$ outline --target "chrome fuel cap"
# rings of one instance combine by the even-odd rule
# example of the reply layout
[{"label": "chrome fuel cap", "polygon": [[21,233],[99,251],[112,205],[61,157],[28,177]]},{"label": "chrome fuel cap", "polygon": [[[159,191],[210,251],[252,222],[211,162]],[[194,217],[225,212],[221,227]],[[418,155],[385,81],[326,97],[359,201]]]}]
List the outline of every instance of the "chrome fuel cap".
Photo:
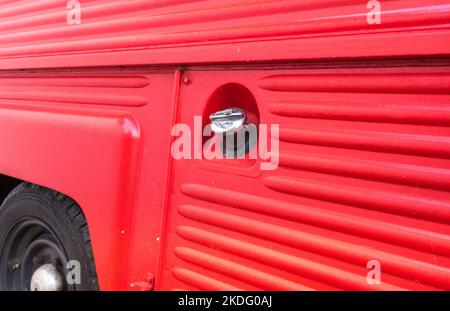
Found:
[{"label": "chrome fuel cap", "polygon": [[230,108],[215,113],[210,115],[211,127],[212,131],[219,135],[228,135],[233,134],[241,130],[246,124],[247,118],[245,111],[239,108]]}]

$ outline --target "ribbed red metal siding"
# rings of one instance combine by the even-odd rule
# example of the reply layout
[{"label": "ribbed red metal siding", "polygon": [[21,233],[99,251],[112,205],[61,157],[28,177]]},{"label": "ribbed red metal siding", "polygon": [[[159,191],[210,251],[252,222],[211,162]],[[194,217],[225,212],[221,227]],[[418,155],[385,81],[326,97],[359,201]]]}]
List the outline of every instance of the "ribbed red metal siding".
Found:
[{"label": "ribbed red metal siding", "polygon": [[[67,55],[71,55],[70,66],[135,64],[184,63],[211,61],[237,61],[335,57],[448,54],[448,21],[450,17],[450,2],[442,0],[382,1],[381,25],[370,25],[367,21],[367,1],[341,0],[300,1],[294,0],[273,1],[263,0],[220,0],[194,1],[165,0],[159,1],[135,0],[128,1],[110,0],[81,0],[81,25],[69,25],[66,18],[69,11],[66,0],[49,1],[0,1],[0,68],[46,67],[67,66]],[[101,52],[107,54],[113,58],[102,58],[91,54]],[[266,53],[268,48],[272,50],[270,54]],[[81,56],[89,53],[91,57]]]},{"label": "ribbed red metal siding", "polygon": [[[182,89],[180,101],[180,122],[191,124],[193,116],[203,109],[204,104],[214,89],[231,81],[247,86],[254,95],[259,106],[262,123],[280,124],[280,168],[274,171],[260,171],[257,164],[241,167],[227,161],[210,163],[198,160],[174,161],[171,203],[169,209],[161,289],[268,289],[275,290],[336,289],[353,290],[450,289],[450,135],[449,68],[405,68],[314,69],[273,71],[191,72],[193,84]],[[366,280],[369,260],[378,260],[381,265],[382,285],[369,285]]]}]

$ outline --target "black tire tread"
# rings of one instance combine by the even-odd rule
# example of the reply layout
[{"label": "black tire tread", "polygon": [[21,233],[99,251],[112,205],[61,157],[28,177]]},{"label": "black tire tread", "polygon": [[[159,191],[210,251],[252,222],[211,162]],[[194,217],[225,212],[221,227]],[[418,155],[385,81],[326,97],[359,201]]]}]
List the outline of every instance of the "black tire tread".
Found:
[{"label": "black tire tread", "polygon": [[83,212],[78,204],[74,200],[67,196],[51,189],[28,182],[22,182],[8,194],[0,207],[0,211],[6,203],[28,196],[33,196],[33,198],[40,198],[47,203],[50,203],[55,211],[63,217],[71,222],[74,228],[78,229],[84,248],[86,258],[91,264],[90,270],[88,268],[90,288],[98,291],[98,284],[96,271],[94,263],[94,257],[91,245],[91,240],[89,232],[88,224]]}]

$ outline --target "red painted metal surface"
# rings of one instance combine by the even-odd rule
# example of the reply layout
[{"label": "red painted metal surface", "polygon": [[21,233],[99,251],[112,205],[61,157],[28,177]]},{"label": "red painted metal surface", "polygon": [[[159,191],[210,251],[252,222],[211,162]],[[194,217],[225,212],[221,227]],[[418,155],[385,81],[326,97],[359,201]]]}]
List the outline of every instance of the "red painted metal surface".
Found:
[{"label": "red painted metal surface", "polygon": [[[258,104],[261,124],[280,123],[280,168],[274,171],[259,171],[259,163],[243,168],[228,160],[212,163],[205,160],[174,161],[172,193],[169,211],[160,289],[212,289],[223,288],[293,290],[311,289],[382,290],[411,289],[449,289],[450,283],[450,202],[449,187],[450,175],[448,114],[450,110],[448,92],[450,88],[448,67],[432,68],[315,69],[272,71],[189,72],[194,82],[181,91],[179,121],[192,125],[193,116],[204,109],[204,104],[217,87],[231,82],[243,84],[250,89]],[[382,264],[382,285],[368,285],[366,263],[376,259]],[[258,170],[257,176],[248,176],[240,171]]]},{"label": "red painted metal surface", "polygon": [[81,20],[79,25],[69,25],[66,20],[70,10],[66,8],[67,0],[41,1],[1,1],[0,48],[0,68],[28,68],[69,67],[112,65],[173,64],[187,64],[209,62],[297,60],[324,58],[409,56],[448,54],[448,21],[450,17],[450,3],[446,0],[381,1],[381,24],[370,25],[367,21],[367,1],[343,0],[310,0],[306,1],[288,0],[279,1],[261,0],[166,0],[157,1],[137,0],[126,1],[116,0],[81,0]]},{"label": "red painted metal surface", "polygon": [[[146,281],[156,263],[157,239],[160,229],[162,198],[169,154],[160,151],[165,148],[169,150],[169,136],[156,134],[170,131],[170,117],[169,116],[175,72],[160,72],[154,73],[132,73],[121,75],[114,73],[62,73],[29,75],[0,77],[0,146],[0,169],[1,173],[55,189],[74,198],[84,210],[88,221],[101,289],[131,289],[130,283]],[[135,234],[134,227],[140,230]]]},{"label": "red painted metal surface", "polygon": [[[450,53],[449,2],[444,0],[382,1],[381,25],[368,25],[365,1],[269,1],[265,0],[187,1],[82,1],[82,24],[67,25],[66,1],[0,1],[0,173],[43,185],[71,196],[82,206],[88,220],[101,289],[150,289],[153,279],[158,290],[179,289],[230,290],[242,289],[313,290],[345,290],[450,289],[450,67],[445,59]],[[193,126],[194,117],[218,110],[227,96],[244,106],[254,101],[258,123],[280,125],[280,167],[274,171],[261,171],[259,160],[173,160],[170,155],[170,127],[179,121]],[[382,271],[382,285],[369,285],[366,281],[367,261],[379,260]],[[223,97],[214,95],[225,86]]]}]

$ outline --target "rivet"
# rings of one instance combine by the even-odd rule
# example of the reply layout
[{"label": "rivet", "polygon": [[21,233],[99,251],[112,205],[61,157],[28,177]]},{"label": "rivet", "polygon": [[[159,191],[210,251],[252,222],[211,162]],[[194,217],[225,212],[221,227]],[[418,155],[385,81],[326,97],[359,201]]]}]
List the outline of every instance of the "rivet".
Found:
[{"label": "rivet", "polygon": [[192,77],[190,75],[186,75],[182,78],[184,79],[182,80],[184,85],[188,86],[189,85],[192,83]]}]

